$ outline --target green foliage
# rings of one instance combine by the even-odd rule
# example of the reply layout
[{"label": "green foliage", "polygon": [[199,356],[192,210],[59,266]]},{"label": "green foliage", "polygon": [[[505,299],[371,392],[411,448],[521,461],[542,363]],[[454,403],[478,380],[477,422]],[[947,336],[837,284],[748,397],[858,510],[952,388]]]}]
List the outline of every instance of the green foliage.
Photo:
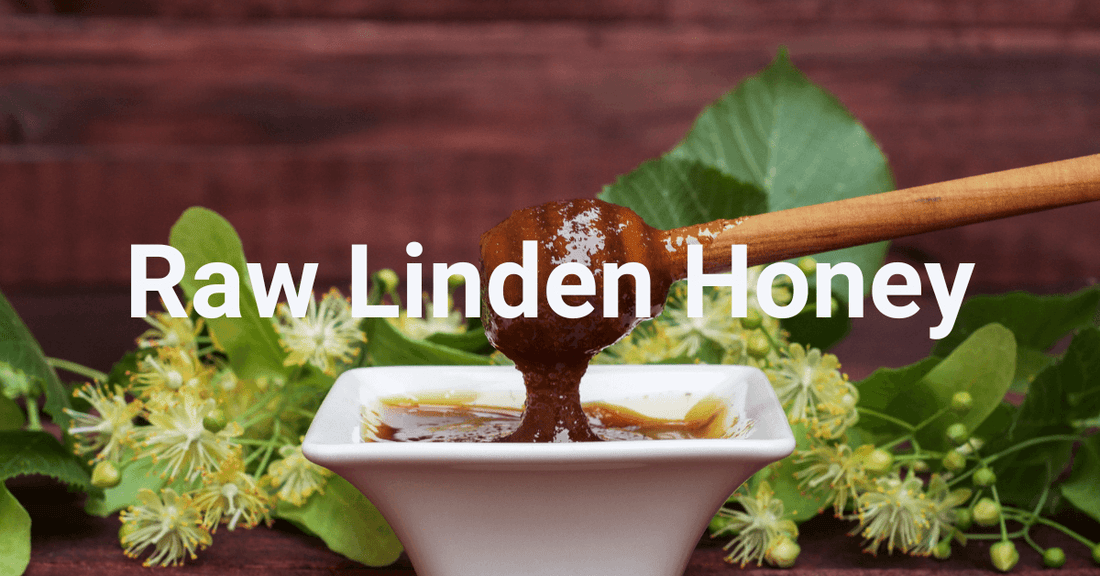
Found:
[{"label": "green foliage", "polygon": [[25,423],[25,418],[21,409],[17,403],[0,393],[0,431],[7,430],[14,430],[22,428]]},{"label": "green foliage", "polygon": [[90,493],[85,503],[85,510],[88,514],[101,517],[105,517],[115,513],[137,502],[137,494],[141,489],[146,488],[157,492],[166,484],[166,480],[153,473],[154,464],[150,459],[132,460],[132,453],[127,453],[120,460],[129,463],[120,469],[120,482],[115,486]]},{"label": "green foliage", "polygon": [[379,318],[368,318],[363,320],[363,327],[368,335],[370,364],[379,366],[408,365],[486,365],[490,363],[489,357],[427,340],[412,339],[404,335],[385,319]]},{"label": "green foliage", "polygon": [[[760,481],[767,481],[775,493],[775,497],[783,501],[784,505],[785,517],[797,523],[801,523],[814,517],[823,509],[825,502],[823,494],[805,490],[798,486],[799,482],[795,475],[800,467],[795,461],[797,456],[792,455],[763,469],[751,478],[748,486],[750,493],[754,492]],[[802,438],[807,437],[808,433],[804,424],[792,424],[792,430],[796,438]]]},{"label": "green foliage", "polygon": [[1095,520],[1100,521],[1100,461],[1100,435],[1095,434],[1085,440],[1081,445],[1075,457],[1073,470],[1070,476],[1061,486],[1061,493],[1071,504],[1091,517]]},{"label": "green foliage", "polygon": [[472,327],[466,332],[460,334],[456,334],[440,332],[428,336],[425,340],[432,343],[459,350],[476,354],[486,354],[490,353],[494,350],[492,346],[489,342],[479,322],[476,326]]},{"label": "green foliage", "polygon": [[731,219],[741,216],[757,214],[767,211],[767,200],[761,188],[737,179],[712,166],[696,161],[665,157],[645,162],[633,171],[618,178],[614,184],[605,187],[599,199],[632,208],[650,226],[664,230],[721,219]]},{"label": "green foliage", "polygon": [[1091,324],[1100,304],[1100,288],[1090,287],[1068,295],[1042,296],[1021,292],[990,296],[977,296],[967,300],[960,309],[954,328],[950,334],[936,343],[931,354],[935,356],[945,356],[974,331],[991,322],[997,322],[1012,331],[1017,341],[1017,361],[1012,390],[1025,392],[1031,380],[1055,358],[1045,352],[1067,333]]},{"label": "green foliage", "polygon": [[[1100,329],[1093,327],[1081,330],[1074,338],[1062,358],[1041,371],[1035,378],[1028,394],[1021,405],[1015,410],[1008,426],[991,438],[990,451],[1003,450],[1019,443],[1046,436],[1068,435],[1071,439],[1077,430],[1074,422],[1100,415]],[[1065,466],[1070,463],[1073,441],[1065,440],[1034,445],[999,459],[993,466],[999,479],[998,486],[1004,501],[1022,506],[1031,506],[1057,478]],[[1091,477],[1095,485],[1100,483],[1100,475]]]},{"label": "green foliage", "polygon": [[186,270],[181,285],[190,300],[201,287],[224,282],[218,275],[207,281],[195,280],[195,272],[209,262],[222,262],[230,264],[236,271],[240,281],[239,286],[240,318],[209,318],[206,323],[215,342],[224,350],[235,373],[242,378],[269,376],[283,377],[288,372],[283,365],[284,354],[277,334],[269,318],[261,318],[251,287],[241,241],[230,223],[216,213],[204,208],[195,207],[186,210],[173,227],[170,236],[170,244],[181,252],[186,262]]},{"label": "green foliage", "polygon": [[[696,161],[715,168],[740,181],[755,185],[766,193],[768,211],[774,211],[888,191],[895,187],[886,158],[868,133],[835,97],[813,83],[791,63],[785,51],[781,50],[771,65],[759,74],[747,79],[702,112],[683,141],[669,153],[669,157]],[[864,270],[866,290],[885,253],[886,243],[877,243],[814,256],[820,262],[854,262]]]},{"label": "green foliage", "polygon": [[369,566],[385,566],[395,561],[403,549],[393,532],[374,506],[351,484],[339,477],[331,477],[324,489],[324,494],[313,494],[306,503],[298,508],[280,500],[275,511],[277,517],[286,519],[305,531],[322,539],[330,549]]},{"label": "green foliage", "polygon": [[0,292],[0,362],[4,362],[41,382],[46,398],[44,409],[57,424],[66,429],[69,419],[63,410],[69,406],[69,396],[53,369],[49,365],[41,348],[3,294]]},{"label": "green foliage", "polygon": [[17,576],[23,573],[29,563],[30,558],[31,522],[30,516],[9,491],[4,483],[0,480],[0,576]]},{"label": "green foliage", "polygon": [[[1012,333],[999,324],[990,324],[973,332],[944,359],[932,357],[899,369],[881,369],[857,384],[861,397],[859,406],[896,417],[915,426],[934,416],[945,406],[950,406],[952,398],[957,392],[969,392],[972,400],[971,408],[964,414],[946,413],[926,424],[917,436],[922,446],[941,449],[949,447],[945,434],[950,424],[961,423],[970,431],[975,430],[1000,404],[1012,379],[1015,356],[1015,345]],[[859,427],[880,436],[900,431],[897,425],[873,416],[861,418]]]},{"label": "green foliage", "polygon": [[0,432],[0,481],[19,475],[45,475],[78,489],[86,491],[91,489],[90,479],[87,472],[67,450],[50,434],[40,431],[11,430]]},{"label": "green foliage", "polygon": [[[666,229],[849,198],[891,190],[895,185],[886,159],[869,134],[834,97],[816,85],[793,66],[783,50],[766,70],[742,83],[707,108],[700,115],[682,142],[661,158],[647,162],[605,188],[599,198],[632,208],[651,226]],[[845,336],[851,324],[845,313],[839,312],[823,319],[810,310],[782,323],[794,340],[826,350]],[[882,262],[888,244],[877,243],[815,255],[817,262],[855,262],[863,271],[865,292]],[[840,277],[833,291],[847,299],[847,281]]]}]

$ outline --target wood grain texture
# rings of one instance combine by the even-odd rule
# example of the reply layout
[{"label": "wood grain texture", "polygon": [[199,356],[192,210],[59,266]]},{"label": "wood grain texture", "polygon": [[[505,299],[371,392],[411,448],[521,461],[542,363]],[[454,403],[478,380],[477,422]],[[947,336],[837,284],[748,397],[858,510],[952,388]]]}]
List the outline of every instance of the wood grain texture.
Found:
[{"label": "wood grain texture", "polygon": [[[102,519],[86,516],[80,512],[80,498],[50,483],[21,481],[12,491],[30,512],[34,532],[31,564],[25,576],[119,576],[150,573],[137,562],[123,556],[117,538],[119,523],[116,517]],[[415,573],[404,555],[394,566],[371,570],[326,549],[320,540],[301,533],[281,521],[273,529],[261,528],[234,531],[218,530],[211,546],[182,568],[171,569],[174,573],[240,576],[277,574],[314,575],[411,576]],[[795,567],[781,573],[790,576],[922,576],[942,571],[973,576],[991,574],[988,557],[988,543],[973,541],[964,550],[957,547],[948,561],[902,556],[874,558],[860,551],[860,539],[846,535],[852,524],[822,515],[802,525],[799,540],[802,551]],[[705,576],[739,574],[775,576],[776,570],[750,565],[743,569],[724,563],[721,542],[704,538],[691,558],[684,576]],[[1057,574],[1067,576],[1098,576],[1100,568],[1090,561],[1086,549],[1060,533],[1041,526],[1033,531],[1035,539],[1045,546],[1063,546],[1068,562]],[[1028,546],[1019,546],[1021,559],[1013,574],[1046,574],[1037,554]],[[1060,518],[1082,530],[1093,526],[1082,523],[1080,518]]]},{"label": "wood grain texture", "polygon": [[[0,21],[0,203],[11,208],[0,213],[0,285],[8,289],[128,285],[129,244],[166,241],[169,226],[186,206],[201,203],[224,214],[240,229],[249,257],[259,262],[320,262],[322,278],[346,282],[351,243],[369,243],[373,266],[404,267],[403,244],[417,239],[428,249],[421,261],[476,261],[476,236],[517,208],[554,199],[590,196],[615,177],[676,144],[702,107],[769,62],[780,43],[788,45],[795,64],[839,98],[882,144],[902,187],[1095,153],[1100,127],[1100,30],[1079,23],[1088,3],[1055,3],[1045,17],[1025,25],[986,2],[962,3],[968,10],[932,0],[878,16],[840,15],[842,2],[792,2],[768,16],[759,2],[738,2],[746,21],[683,15],[674,22],[414,22],[276,20],[257,25],[191,20],[7,17]],[[1100,274],[1100,263],[1087,257],[1096,237],[1087,234],[1100,209],[1093,205],[902,240],[897,249],[942,263],[977,261],[974,286],[1041,288],[1085,281]],[[1034,261],[1026,277],[1013,269],[1021,260]]]}]

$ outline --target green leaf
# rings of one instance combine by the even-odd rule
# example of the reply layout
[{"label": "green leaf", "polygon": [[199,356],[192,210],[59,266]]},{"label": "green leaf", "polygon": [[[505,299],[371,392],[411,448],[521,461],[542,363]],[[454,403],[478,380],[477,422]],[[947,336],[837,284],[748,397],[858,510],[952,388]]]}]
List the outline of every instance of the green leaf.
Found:
[{"label": "green leaf", "polygon": [[63,447],[58,440],[48,433],[40,431],[0,431],[0,481],[19,475],[43,475],[52,477],[75,488],[86,491],[91,489],[90,477],[74,455]]},{"label": "green leaf", "polygon": [[16,402],[0,393],[0,431],[7,430],[17,430],[23,427],[25,423],[25,418],[22,410]]},{"label": "green leaf", "polygon": [[1002,324],[1014,333],[1017,343],[1017,361],[1012,390],[1025,392],[1031,380],[1054,359],[1044,352],[1070,332],[1091,325],[1100,304],[1100,288],[1090,287],[1068,295],[1042,296],[1021,292],[990,296],[976,296],[966,301],[960,309],[954,328],[950,334],[937,342],[932,351],[932,355],[945,356],[975,330],[991,322]]},{"label": "green leaf", "polygon": [[[1011,421],[986,437],[992,441],[984,452],[995,453],[1021,442],[1048,435],[1075,435],[1074,422],[1100,413],[1100,328],[1085,328],[1076,335],[1061,359],[1045,368],[1035,377],[1028,394],[1014,413]],[[998,477],[998,490],[1003,501],[1022,507],[1033,506],[1047,486],[1054,482],[1072,457],[1072,442],[1068,440],[1038,444],[999,459],[993,465]]]},{"label": "green leaf", "polygon": [[54,371],[48,364],[41,348],[4,295],[0,292],[0,360],[22,371],[30,377],[37,378],[42,382],[46,398],[44,406],[45,411],[63,430],[68,428],[69,417],[65,414],[64,409],[70,406],[69,395]]},{"label": "green leaf", "polygon": [[147,458],[134,461],[132,452],[124,452],[119,461],[130,463],[120,470],[121,475],[119,484],[114,487],[94,492],[89,495],[85,503],[85,512],[94,516],[105,517],[113,514],[137,502],[137,492],[144,487],[157,492],[167,483],[165,479],[152,472],[154,465],[151,459]]},{"label": "green leaf", "polygon": [[330,549],[369,566],[383,566],[393,563],[403,550],[401,543],[378,511],[355,487],[340,477],[331,477],[325,487],[323,494],[314,494],[300,508],[281,500],[276,506],[275,515],[291,522],[303,530],[322,539]]},{"label": "green leaf", "polygon": [[[799,468],[795,461],[796,456],[792,455],[780,461],[770,465],[757,474],[758,480],[766,480],[774,491],[776,497],[784,501],[784,517],[797,523],[801,523],[814,517],[824,508],[826,498],[825,494],[801,490],[798,485],[799,482],[795,475]],[[808,436],[804,424],[793,424],[792,429],[796,439],[802,439]]]},{"label": "green leaf", "polygon": [[[910,389],[940,362],[940,359],[929,357],[910,365],[899,368],[880,368],[863,380],[855,384],[860,394],[857,408],[864,408],[883,413],[888,413],[889,407],[904,393]],[[859,430],[871,433],[872,437],[878,438],[890,434],[896,436],[906,431],[901,426],[871,414],[863,413],[857,425]],[[898,415],[908,421],[903,415]]]},{"label": "green leaf", "polygon": [[1100,490],[1096,489],[1100,486],[1100,434],[1094,434],[1086,439],[1081,445],[1074,459],[1074,466],[1069,478],[1061,486],[1062,495],[1074,506],[1094,519],[1100,522]]},{"label": "green leaf", "polygon": [[230,223],[214,212],[204,208],[195,207],[187,209],[171,229],[170,242],[185,257],[186,271],[181,284],[189,300],[203,286],[222,282],[218,275],[207,281],[195,281],[195,272],[202,266],[211,262],[226,262],[235,269],[239,277],[240,318],[212,318],[204,320],[212,336],[224,350],[235,373],[242,378],[252,378],[264,376],[286,377],[287,371],[283,364],[285,355],[270,319],[261,317],[251,288],[241,241]]},{"label": "green leaf", "polygon": [[459,334],[446,333],[442,332],[433,334],[424,339],[428,342],[476,354],[487,354],[492,352],[493,348],[486,336],[483,329],[479,325],[476,329],[471,329],[466,332]]},{"label": "green leaf", "polygon": [[490,365],[489,357],[460,350],[425,340],[413,340],[404,335],[384,318],[365,318],[363,324],[368,337],[370,358],[372,365],[384,366],[397,365]]},{"label": "green leaf", "polygon": [[2,481],[0,481],[0,576],[17,576],[23,573],[29,564],[31,543],[31,518],[27,512],[9,491]]},{"label": "green leaf", "polygon": [[[869,134],[835,97],[813,83],[792,64],[782,49],[770,66],[759,74],[746,80],[702,112],[683,141],[669,153],[670,157],[701,162],[739,180],[759,187],[767,196],[768,210],[775,211],[893,190],[894,183],[886,158]],[[887,247],[886,243],[877,243],[816,255],[819,261],[834,263],[851,261],[863,268],[865,292],[882,261]],[[843,295],[846,287],[836,288]]]},{"label": "green leaf", "polygon": [[1034,379],[1030,391],[1021,405],[1008,435],[1014,439],[1031,437],[1052,432],[1044,430],[1051,427],[1071,428],[1074,421],[1089,418],[1100,414],[1100,329],[1092,327],[1082,330],[1074,337],[1061,360],[1045,369]]},{"label": "green leaf", "polygon": [[[1001,402],[1012,379],[1015,357],[1014,339],[1011,332],[997,324],[991,324],[975,332],[943,360],[931,357],[897,370],[879,370],[857,385],[861,395],[859,406],[894,416],[913,425],[919,424],[950,403],[951,398],[956,392],[967,391],[973,398],[973,406],[965,415],[943,414],[916,435],[922,446],[934,449],[947,447],[944,430],[952,423],[961,422],[971,431],[975,430]],[[872,433],[899,432],[902,428],[869,414],[861,416],[859,427]]]},{"label": "green leaf", "polygon": [[932,353],[938,356],[945,356],[974,331],[991,322],[996,322],[1003,325],[1015,334],[1018,346],[1041,350],[1046,350],[1069,332],[1090,325],[1100,303],[1100,288],[1090,287],[1068,295],[1041,296],[1023,292],[1013,292],[1000,295],[971,297],[962,305],[952,332],[935,344]]},{"label": "green leaf", "polygon": [[758,214],[767,210],[767,201],[763,192],[756,186],[744,182],[700,162],[666,157],[645,162],[631,172],[618,178],[615,183],[604,187],[599,199],[631,208],[650,226],[660,229],[669,229],[708,222],[717,219],[730,219],[746,215]]}]

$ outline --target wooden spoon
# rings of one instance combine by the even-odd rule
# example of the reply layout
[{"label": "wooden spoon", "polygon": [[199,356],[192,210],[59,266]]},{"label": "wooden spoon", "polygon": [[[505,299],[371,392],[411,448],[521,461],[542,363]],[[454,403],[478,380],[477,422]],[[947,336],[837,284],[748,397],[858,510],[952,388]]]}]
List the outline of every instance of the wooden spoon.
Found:
[{"label": "wooden spoon", "polygon": [[730,267],[730,245],[747,244],[747,262],[750,266],[889,239],[1096,200],[1100,200],[1100,154],[1087,156],[855,198],[664,231],[661,240],[678,249],[668,252],[670,272],[684,271],[676,278],[686,277],[686,250],[678,248],[691,236],[703,244],[703,270],[708,273],[728,271]]}]

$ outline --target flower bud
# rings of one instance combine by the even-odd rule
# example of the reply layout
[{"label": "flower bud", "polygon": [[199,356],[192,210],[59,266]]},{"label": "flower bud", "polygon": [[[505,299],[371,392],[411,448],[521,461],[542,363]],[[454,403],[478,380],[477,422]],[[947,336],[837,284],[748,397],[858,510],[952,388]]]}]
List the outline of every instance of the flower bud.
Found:
[{"label": "flower bud", "polygon": [[975,472],[973,478],[973,483],[978,486],[984,487],[988,487],[996,482],[996,475],[989,467],[982,467]]},{"label": "flower bud", "polygon": [[766,336],[757,332],[751,336],[747,344],[747,351],[750,356],[757,358],[762,358],[767,355],[771,348],[771,345]]},{"label": "flower bud", "polygon": [[965,391],[961,391],[954,394],[951,399],[951,408],[958,413],[965,413],[971,409],[973,405],[973,399],[971,394]]},{"label": "flower bud", "polygon": [[91,479],[93,486],[103,489],[112,488],[119,484],[121,476],[119,471],[115,464],[109,461],[104,460],[97,463],[93,469]]},{"label": "flower bud", "polygon": [[952,450],[945,455],[942,461],[944,468],[952,472],[957,472],[963,469],[966,464],[966,457],[957,451],[956,450]]},{"label": "flower bud", "polygon": [[994,567],[1003,572],[1008,572],[1016,565],[1019,559],[1019,554],[1013,542],[1009,541],[1002,541],[993,545],[990,549],[990,557]]},{"label": "flower bud", "polygon": [[972,526],[973,520],[973,515],[970,509],[963,508],[955,510],[955,526],[960,530],[966,531]]},{"label": "flower bud", "polygon": [[880,474],[887,472],[892,468],[894,460],[893,455],[889,452],[881,448],[877,448],[867,455],[864,465],[866,470],[873,473]]},{"label": "flower bud", "polygon": [[910,468],[916,473],[921,473],[928,472],[930,468],[929,464],[924,460],[915,460],[910,463]]},{"label": "flower bud", "polygon": [[758,329],[762,324],[762,315],[756,310],[751,308],[747,310],[746,316],[740,319],[741,326],[745,329],[750,330]]},{"label": "flower bud", "polygon": [[817,263],[814,258],[807,256],[799,260],[797,264],[798,267],[805,275],[810,276],[816,273]]},{"label": "flower bud", "polygon": [[1064,552],[1061,548],[1053,547],[1052,548],[1046,549],[1043,554],[1043,565],[1049,568],[1060,568],[1066,563],[1066,557]]},{"label": "flower bud", "polygon": [[1001,514],[1001,507],[994,501],[988,497],[980,499],[973,509],[973,520],[978,524],[982,526],[993,526],[999,522]]},{"label": "flower bud", "polygon": [[789,537],[785,535],[781,535],[768,549],[765,556],[768,563],[777,568],[789,568],[793,566],[800,553],[800,546]]},{"label": "flower bud", "polygon": [[960,423],[956,423],[947,427],[945,434],[947,439],[953,444],[957,446],[966,443],[969,437],[969,432],[964,424]]},{"label": "flower bud", "polygon": [[383,293],[390,293],[396,290],[399,283],[399,278],[394,270],[387,268],[377,271],[374,276],[380,287]]},{"label": "flower bud", "polygon": [[949,558],[951,554],[951,540],[949,536],[940,541],[933,549],[933,556],[939,560],[945,560]]},{"label": "flower bud", "polygon": [[220,408],[216,408],[203,418],[203,425],[206,430],[213,433],[216,433],[224,429],[228,422],[224,411]]}]

